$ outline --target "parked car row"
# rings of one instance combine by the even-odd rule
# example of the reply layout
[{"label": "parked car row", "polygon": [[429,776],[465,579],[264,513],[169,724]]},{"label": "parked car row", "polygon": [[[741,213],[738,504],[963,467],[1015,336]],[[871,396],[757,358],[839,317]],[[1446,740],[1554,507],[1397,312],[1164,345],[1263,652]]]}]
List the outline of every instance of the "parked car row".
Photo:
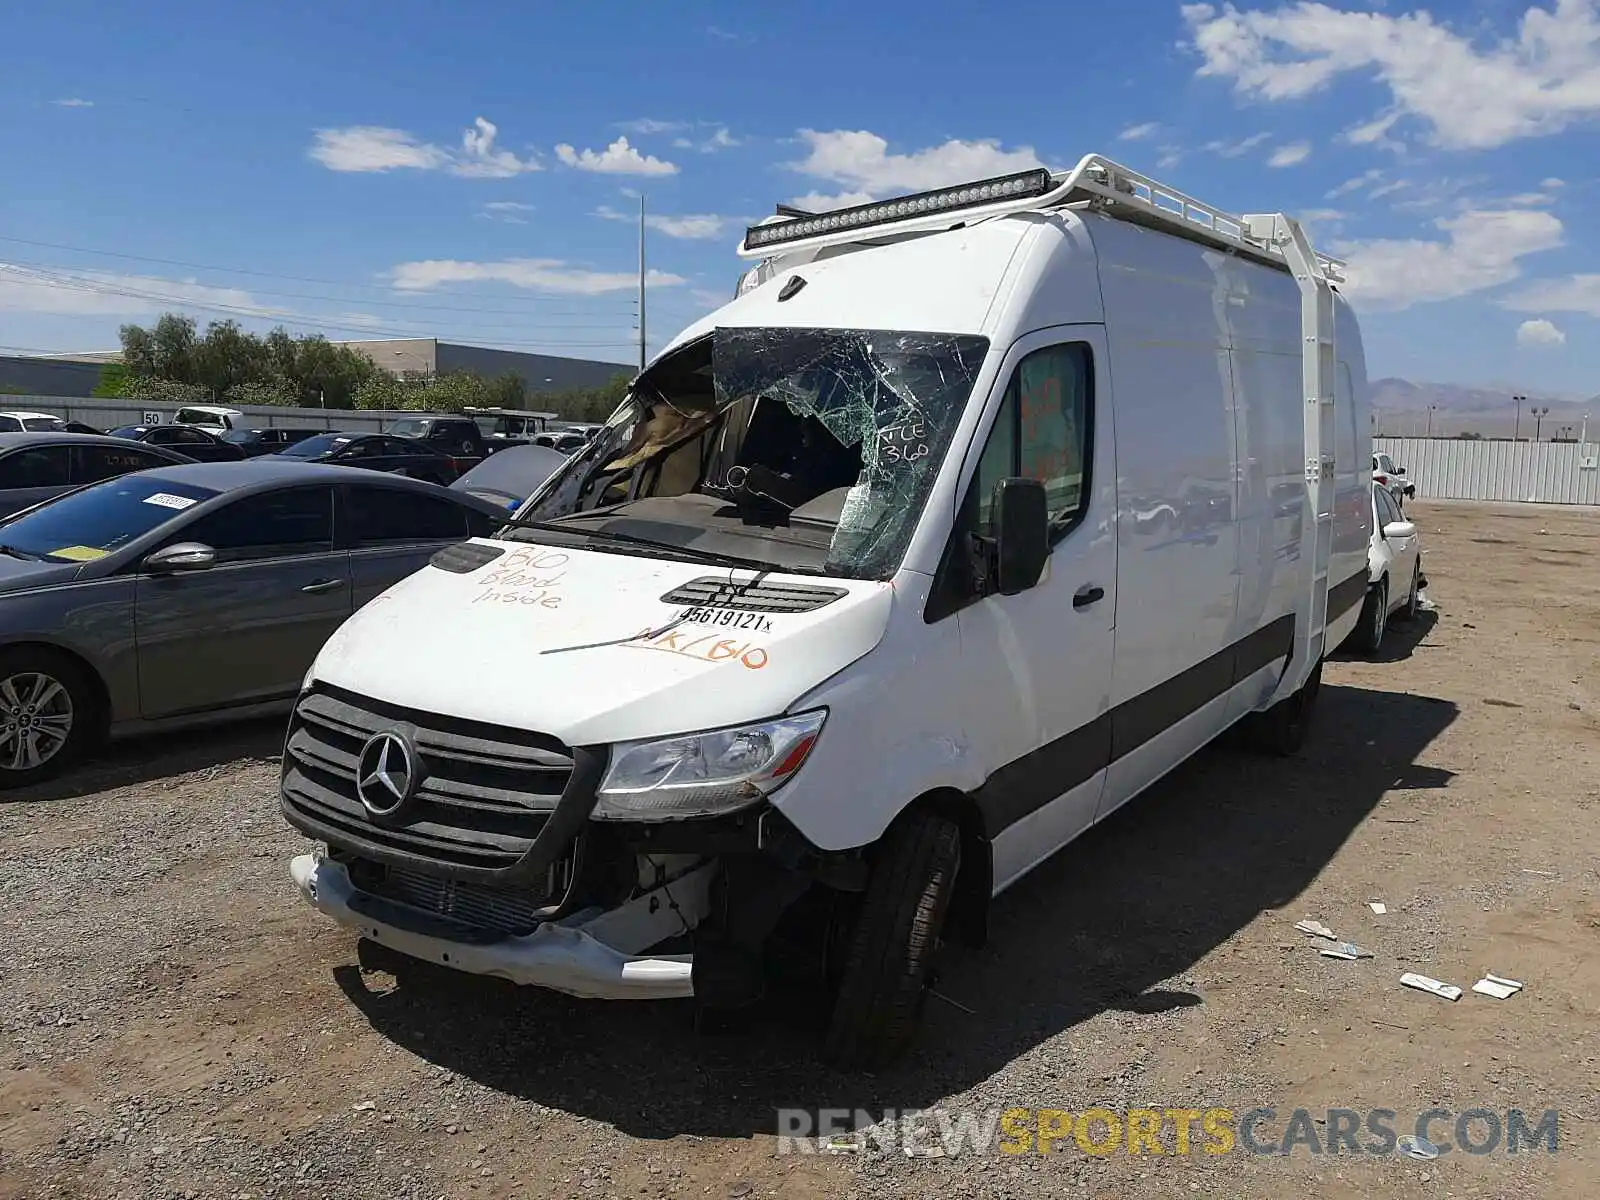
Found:
[{"label": "parked car row", "polygon": [[1404,500],[1415,495],[1415,483],[1406,478],[1406,469],[1395,465],[1390,455],[1386,453],[1373,453],[1372,458],[1373,480],[1387,489],[1397,505],[1403,505]]},{"label": "parked car row", "polygon": [[1420,610],[1422,589],[1427,586],[1418,528],[1402,511],[1399,502],[1385,483],[1375,480],[1371,488],[1372,532],[1369,542],[1368,580],[1361,615],[1348,643],[1353,650],[1369,655],[1377,654],[1384,643],[1389,623],[1397,617],[1406,620],[1414,618]]}]

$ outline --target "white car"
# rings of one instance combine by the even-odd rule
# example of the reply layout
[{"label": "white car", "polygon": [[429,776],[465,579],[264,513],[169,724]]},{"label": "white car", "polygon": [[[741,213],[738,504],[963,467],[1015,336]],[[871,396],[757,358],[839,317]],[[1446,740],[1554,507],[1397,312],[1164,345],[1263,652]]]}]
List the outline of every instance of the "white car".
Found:
[{"label": "white car", "polygon": [[243,420],[245,414],[240,410],[232,408],[204,405],[181,407],[173,418],[173,424],[192,425],[214,433],[219,436],[237,427]]},{"label": "white car", "polygon": [[1385,453],[1375,453],[1372,457],[1373,480],[1387,489],[1396,501],[1397,506],[1403,505],[1404,500],[1415,495],[1415,484],[1405,478],[1407,469],[1395,466],[1391,457]]},{"label": "white car", "polygon": [[67,432],[66,423],[62,418],[49,414],[27,411],[0,411],[0,432]]},{"label": "white car", "polygon": [[1387,487],[1375,481],[1371,490],[1374,522],[1369,547],[1369,579],[1361,617],[1350,639],[1353,647],[1371,656],[1381,648],[1389,621],[1395,616],[1411,620],[1420,609],[1420,591],[1426,584],[1417,525],[1402,514],[1399,505]]}]

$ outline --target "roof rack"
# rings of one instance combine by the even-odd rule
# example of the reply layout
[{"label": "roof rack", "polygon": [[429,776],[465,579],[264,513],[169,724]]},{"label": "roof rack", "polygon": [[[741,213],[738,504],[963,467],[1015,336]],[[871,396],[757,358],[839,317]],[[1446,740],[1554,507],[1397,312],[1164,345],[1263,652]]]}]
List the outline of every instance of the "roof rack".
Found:
[{"label": "roof rack", "polygon": [[[964,221],[1088,202],[1124,218],[1159,227],[1186,237],[1225,246],[1291,271],[1295,270],[1274,215],[1235,215],[1199,200],[1103,156],[1090,153],[1066,173],[1051,173],[1042,169],[806,216],[789,209],[748,228],[737,253],[746,258],[761,258],[914,232],[931,232],[948,228],[955,213]],[[1328,282],[1344,282],[1344,262],[1312,250]]]}]

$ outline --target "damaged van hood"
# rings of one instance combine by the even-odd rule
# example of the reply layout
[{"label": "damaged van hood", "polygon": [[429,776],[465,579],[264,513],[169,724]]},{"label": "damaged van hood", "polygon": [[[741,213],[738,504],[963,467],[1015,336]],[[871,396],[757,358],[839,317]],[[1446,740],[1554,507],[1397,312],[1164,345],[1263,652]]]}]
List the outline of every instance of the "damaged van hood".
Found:
[{"label": "damaged van hood", "polygon": [[[476,539],[437,556],[435,562],[381,594],[344,623],[320,652],[309,678],[368,697],[421,711],[546,733],[574,746],[624,741],[738,724],[782,713],[795,699],[872,649],[886,629],[894,592],[888,583],[748,571],[586,549]],[[732,584],[744,594],[718,602],[712,594]]]}]

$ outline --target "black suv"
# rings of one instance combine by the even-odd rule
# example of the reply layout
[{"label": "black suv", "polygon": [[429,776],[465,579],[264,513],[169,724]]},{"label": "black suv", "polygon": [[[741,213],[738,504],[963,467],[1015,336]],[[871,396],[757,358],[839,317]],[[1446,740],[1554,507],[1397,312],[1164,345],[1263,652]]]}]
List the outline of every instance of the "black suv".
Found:
[{"label": "black suv", "polygon": [[246,456],[252,458],[277,453],[308,438],[327,432],[327,429],[303,428],[275,428],[249,429],[235,428],[223,435],[222,440],[238,446]]},{"label": "black suv", "polygon": [[424,414],[390,421],[384,432],[389,435],[420,440],[435,450],[455,458],[477,458],[485,452],[484,437],[476,421],[468,417]]},{"label": "black suv", "polygon": [[175,451],[193,460],[201,462],[241,461],[247,457],[241,448],[195,426],[173,424],[169,425],[129,425],[112,430],[110,436],[141,442]]}]

